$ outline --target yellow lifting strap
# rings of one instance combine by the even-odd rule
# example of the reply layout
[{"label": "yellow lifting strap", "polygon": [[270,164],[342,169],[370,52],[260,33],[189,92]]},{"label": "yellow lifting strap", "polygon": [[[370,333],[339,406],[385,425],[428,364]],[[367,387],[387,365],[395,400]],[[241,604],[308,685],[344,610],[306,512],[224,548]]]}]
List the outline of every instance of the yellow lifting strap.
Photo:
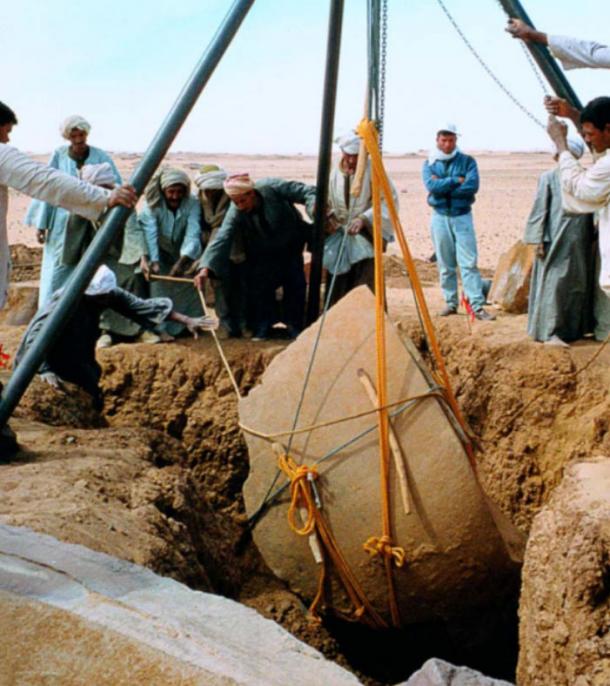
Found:
[{"label": "yellow lifting strap", "polygon": [[[278,459],[278,466],[291,482],[291,501],[288,513],[288,521],[292,530],[299,535],[306,536],[315,533],[318,541],[324,551],[316,595],[308,611],[319,620],[319,606],[323,598],[325,581],[327,576],[327,561],[332,564],[354,608],[353,619],[364,622],[376,629],[387,629],[387,624],[371,604],[345,559],[320,509],[316,504],[312,484],[318,477],[317,469],[297,464],[291,456],[286,453],[280,444],[275,443],[273,447]],[[305,509],[304,522],[300,527],[296,522],[296,512]]]},{"label": "yellow lifting strap", "polygon": [[[374,123],[367,119],[363,119],[357,128],[357,132],[364,141],[370,158],[373,170],[373,187],[379,183],[388,210],[395,234],[401,249],[405,266],[407,270],[418,308],[421,314],[426,336],[428,340],[440,376],[437,380],[443,388],[447,401],[466,436],[470,436],[470,432],[455,398],[436,334],[414,262],[400,222],[387,175],[384,168],[382,158],[377,143],[377,134]],[[464,447],[474,468],[474,451],[472,443],[468,442]]]}]

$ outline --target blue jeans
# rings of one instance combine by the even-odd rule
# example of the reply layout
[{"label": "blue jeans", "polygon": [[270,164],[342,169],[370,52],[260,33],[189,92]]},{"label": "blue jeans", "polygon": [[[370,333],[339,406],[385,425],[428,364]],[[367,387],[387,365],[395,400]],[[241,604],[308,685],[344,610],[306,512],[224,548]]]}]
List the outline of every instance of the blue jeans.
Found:
[{"label": "blue jeans", "polygon": [[457,266],[459,266],[464,291],[472,307],[476,311],[482,308],[485,302],[482,280],[477,265],[477,249],[476,240],[471,213],[453,217],[442,215],[433,211],[431,223],[432,238],[437,256],[441,288],[446,304],[457,309],[459,300],[458,295]]}]

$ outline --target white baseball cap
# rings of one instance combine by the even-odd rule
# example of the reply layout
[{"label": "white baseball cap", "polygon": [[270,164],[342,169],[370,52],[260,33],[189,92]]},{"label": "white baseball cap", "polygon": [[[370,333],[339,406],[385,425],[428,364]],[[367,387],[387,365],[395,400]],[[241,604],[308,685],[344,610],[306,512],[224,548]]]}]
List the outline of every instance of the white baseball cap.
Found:
[{"label": "white baseball cap", "polygon": [[453,123],[447,122],[437,129],[437,134],[442,132],[449,133],[456,135],[456,136],[459,135],[457,128],[457,126]]}]

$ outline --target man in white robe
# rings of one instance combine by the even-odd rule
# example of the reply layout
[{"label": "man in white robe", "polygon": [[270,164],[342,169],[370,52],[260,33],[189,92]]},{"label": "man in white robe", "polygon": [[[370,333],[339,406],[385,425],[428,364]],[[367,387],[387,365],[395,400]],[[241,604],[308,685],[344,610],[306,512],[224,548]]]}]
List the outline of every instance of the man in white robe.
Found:
[{"label": "man in white robe", "polygon": [[[366,285],[374,291],[373,211],[372,206],[372,175],[370,162],[367,162],[359,191],[355,196],[354,191],[360,146],[360,138],[354,131],[335,139],[342,153],[339,162],[330,174],[328,202],[330,211],[324,248],[323,265],[328,270],[327,289],[335,278],[330,304],[334,304],[348,292],[359,285]],[[393,228],[385,201],[382,201],[382,229],[384,244],[394,241]],[[398,196],[390,180],[396,209],[398,209]]]},{"label": "man in white robe", "polygon": [[591,68],[610,68],[610,47],[593,41],[588,41],[566,36],[554,35],[535,30],[524,22],[518,19],[510,19],[506,31],[516,38],[529,42],[533,42],[547,46],[553,55],[561,62],[564,69]]},{"label": "man in white robe", "polygon": [[567,135],[567,126],[552,116],[549,121],[548,131],[560,154],[559,162],[564,210],[574,213],[596,213],[598,222],[600,263],[599,268],[599,287],[595,293],[594,314],[596,321],[595,334],[596,340],[605,340],[610,333],[610,152],[610,97],[600,97],[589,102],[580,115],[581,127],[584,139],[594,151],[596,160],[592,167],[585,168],[568,152]]},{"label": "man in white robe", "polygon": [[[0,102],[0,309],[6,304],[10,272],[10,253],[8,241],[7,219],[8,209],[8,191],[9,187],[36,198],[67,209],[80,215],[95,220],[106,209],[120,204],[132,209],[138,200],[135,191],[131,186],[123,186],[111,192],[81,181],[34,161],[8,144],[13,126],[18,123],[16,115],[11,108]],[[7,460],[18,450],[16,438],[7,423],[0,428],[0,461]]]},{"label": "man in white robe", "polygon": [[[582,68],[610,69],[610,47],[596,42],[583,40],[567,36],[553,35],[535,30],[524,22],[517,19],[510,19],[506,31],[516,38],[529,42],[537,43],[548,47],[552,55],[561,62],[564,69],[568,70]],[[544,103],[549,114],[570,118],[575,125],[580,130],[579,110],[575,108],[565,100],[557,97],[547,96]]]},{"label": "man in white robe", "polygon": [[10,268],[10,254],[8,242],[7,220],[8,208],[8,187],[12,188],[33,197],[67,209],[91,220],[97,219],[104,210],[119,204],[132,209],[138,200],[132,186],[123,186],[112,191],[106,190],[81,181],[36,162],[8,144],[13,126],[17,124],[17,117],[11,109],[0,102],[0,309],[4,306],[7,297]]}]

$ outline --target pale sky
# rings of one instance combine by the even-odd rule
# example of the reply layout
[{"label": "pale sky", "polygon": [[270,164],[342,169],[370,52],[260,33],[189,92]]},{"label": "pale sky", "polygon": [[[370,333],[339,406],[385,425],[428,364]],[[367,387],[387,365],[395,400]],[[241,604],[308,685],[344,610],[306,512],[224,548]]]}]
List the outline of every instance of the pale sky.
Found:
[{"label": "pale sky", "polygon": [[[89,143],[111,151],[144,151],[229,8],[233,0],[149,0],[140,3],[121,0],[87,3],[70,0],[20,0],[9,5],[0,15],[1,54],[0,99],[16,110],[20,121],[10,142],[26,151],[47,152],[62,143],[57,126],[66,115],[83,114],[93,125]],[[244,153],[316,154],[318,147],[329,1],[325,0],[256,0],[251,10],[173,146],[172,151]],[[463,134],[459,143],[463,149],[527,150],[548,148],[547,136],[507,99],[470,54],[434,0],[389,0],[389,20],[385,150],[401,154],[429,147],[439,125],[453,120]],[[504,84],[541,119],[545,117],[541,104],[543,94],[517,42],[504,33],[505,15],[495,0],[443,0],[466,34]],[[335,134],[353,127],[361,117],[366,77],[366,1],[346,0]],[[540,30],[608,42],[608,0],[523,0],[524,7]],[[568,71],[570,81],[583,102],[610,91],[610,76],[607,71]]]}]

